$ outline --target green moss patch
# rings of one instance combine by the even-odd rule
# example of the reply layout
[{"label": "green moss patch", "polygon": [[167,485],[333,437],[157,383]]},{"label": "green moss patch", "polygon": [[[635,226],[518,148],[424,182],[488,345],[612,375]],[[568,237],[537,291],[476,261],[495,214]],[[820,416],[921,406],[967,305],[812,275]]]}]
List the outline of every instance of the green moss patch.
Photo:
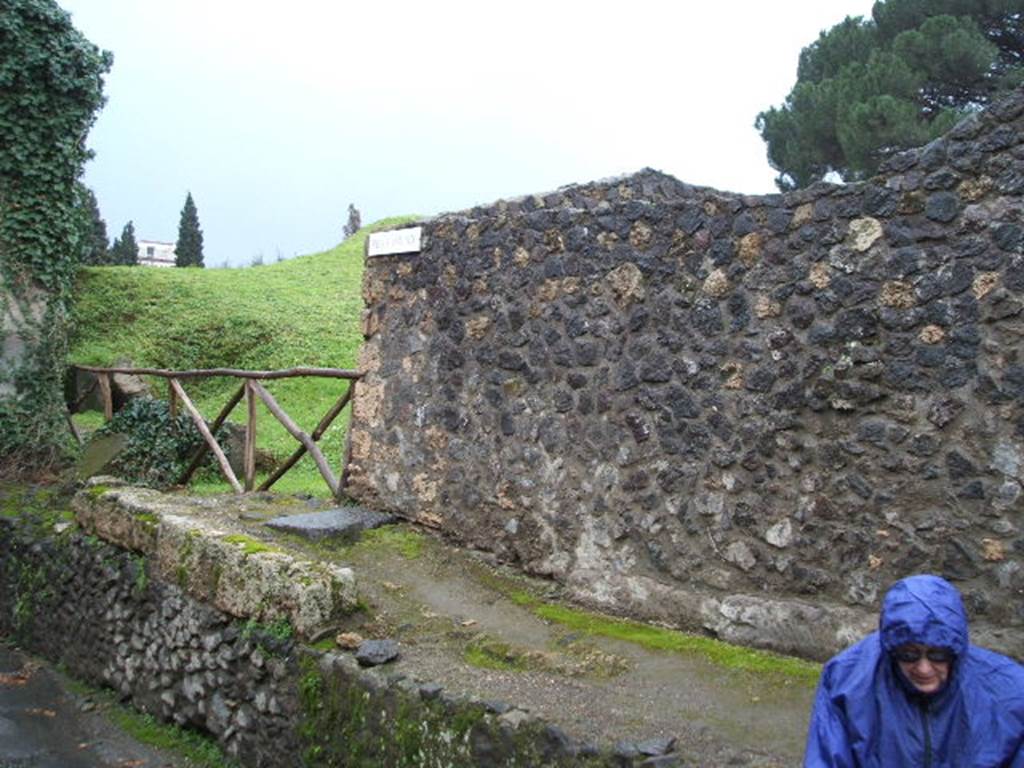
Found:
[{"label": "green moss patch", "polygon": [[141,713],[123,706],[108,703],[107,714],[116,725],[138,741],[153,747],[173,753],[183,760],[185,765],[197,768],[234,768],[238,765],[227,758],[212,740],[195,732],[157,721],[150,715]]},{"label": "green moss patch", "polygon": [[820,665],[799,659],[733,645],[710,638],[611,617],[562,606],[537,602],[531,608],[539,617],[591,636],[601,636],[632,643],[648,649],[688,654],[699,654],[723,668],[740,671],[780,675],[813,686],[817,683],[821,670]]},{"label": "green moss patch", "polygon": [[231,543],[239,546],[245,555],[251,555],[266,552],[280,552],[281,550],[273,546],[243,534],[232,534],[224,537],[225,542]]},{"label": "green moss patch", "polygon": [[480,668],[508,671],[519,671],[526,670],[529,666],[527,657],[513,649],[509,644],[493,640],[480,638],[467,645],[464,651],[463,657],[466,662],[472,666]]},{"label": "green moss patch", "polygon": [[422,556],[425,538],[423,534],[408,528],[399,526],[385,526],[369,530],[363,532],[357,545],[365,547],[383,547],[393,550],[406,559],[416,559]]},{"label": "green moss patch", "polygon": [[500,593],[514,604],[528,609],[540,618],[564,627],[583,636],[608,638],[628,642],[652,650],[702,656],[720,667],[741,672],[770,675],[812,687],[816,685],[821,671],[819,664],[792,657],[742,647],[707,637],[613,617],[569,607],[540,598],[528,589],[524,588],[520,580],[499,575],[488,569],[479,568],[476,575],[484,584]]}]

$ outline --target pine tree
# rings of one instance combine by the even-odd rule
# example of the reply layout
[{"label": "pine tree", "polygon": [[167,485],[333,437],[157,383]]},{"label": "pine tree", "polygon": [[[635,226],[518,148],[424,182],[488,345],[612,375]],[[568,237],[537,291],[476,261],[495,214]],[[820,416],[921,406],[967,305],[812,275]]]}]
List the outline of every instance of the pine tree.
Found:
[{"label": "pine tree", "polygon": [[189,191],[180,217],[178,237],[175,250],[176,256],[175,266],[180,267],[204,267],[203,242],[203,235],[199,225],[197,210],[191,194]]},{"label": "pine tree", "polygon": [[873,7],[871,19],[849,18],[824,32],[800,53],[797,81],[784,103],[759,114],[756,125],[768,147],[769,163],[780,172],[776,183],[783,189],[805,186],[833,172],[849,182],[873,175],[882,160],[893,152],[923,144],[952,127],[964,114],[980,108],[1024,80],[1024,8],[1020,0],[879,0]]},{"label": "pine tree", "polygon": [[356,233],[361,227],[361,216],[359,211],[351,202],[348,208],[348,220],[343,229],[343,234],[346,239]]},{"label": "pine tree", "polygon": [[135,236],[133,222],[129,221],[124,227],[119,238],[115,238],[114,243],[110,250],[109,258],[107,263],[114,265],[120,265],[133,266],[138,265],[138,247]]}]

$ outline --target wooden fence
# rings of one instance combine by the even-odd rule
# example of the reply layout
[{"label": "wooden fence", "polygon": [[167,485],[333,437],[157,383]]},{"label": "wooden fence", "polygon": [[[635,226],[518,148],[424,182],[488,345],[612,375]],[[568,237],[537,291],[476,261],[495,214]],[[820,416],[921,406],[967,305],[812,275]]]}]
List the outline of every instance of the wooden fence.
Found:
[{"label": "wooden fence", "polygon": [[[204,439],[204,443],[197,451],[188,467],[177,480],[178,485],[186,484],[201,464],[207,450],[213,453],[224,476],[236,493],[253,492],[255,483],[256,445],[256,401],[261,401],[269,411],[300,444],[292,455],[255,490],[267,491],[308,452],[311,456],[335,499],[339,498],[347,483],[347,468],[351,450],[351,440],[347,439],[340,474],[336,477],[317,443],[352,398],[356,383],[361,375],[356,371],[331,368],[295,368],[273,371],[253,371],[225,368],[175,371],[166,369],[115,367],[108,368],[78,365],[77,369],[93,373],[100,391],[105,420],[113,417],[112,375],[117,374],[142,375],[168,379],[171,418],[176,417],[179,402],[184,406]],[[312,433],[307,434],[289,416],[259,381],[310,376],[349,380],[348,387],[321,419]],[[216,376],[242,379],[242,383],[209,426],[183,388],[181,380],[213,377]],[[224,452],[214,435],[244,396],[247,412],[243,462],[243,482],[239,481]]]}]

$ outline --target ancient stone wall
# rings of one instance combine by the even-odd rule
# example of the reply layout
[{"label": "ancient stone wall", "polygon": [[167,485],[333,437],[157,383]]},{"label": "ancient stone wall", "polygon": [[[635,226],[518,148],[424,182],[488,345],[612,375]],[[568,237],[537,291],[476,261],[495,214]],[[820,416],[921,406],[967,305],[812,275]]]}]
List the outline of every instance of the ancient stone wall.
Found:
[{"label": "ancient stone wall", "polygon": [[1024,633],[1000,630],[1024,625],[1024,587],[1021,484],[1024,479],[1024,227],[1024,93],[1019,92],[925,147],[897,155],[869,182],[753,197],[696,188],[651,170],[426,220],[419,253],[366,258],[365,339],[352,431],[351,491],[359,500],[442,529],[448,536],[567,583],[579,598],[608,609],[708,629],[728,639],[822,655],[869,628],[881,594],[894,579],[919,570],[943,573],[961,586],[977,626],[1006,650],[1024,656]]}]

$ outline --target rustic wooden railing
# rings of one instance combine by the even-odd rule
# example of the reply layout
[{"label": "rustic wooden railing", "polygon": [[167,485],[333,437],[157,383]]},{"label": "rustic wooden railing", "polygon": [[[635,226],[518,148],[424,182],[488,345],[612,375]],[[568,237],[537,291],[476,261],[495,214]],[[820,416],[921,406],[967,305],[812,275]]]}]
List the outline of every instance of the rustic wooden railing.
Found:
[{"label": "rustic wooden railing", "polygon": [[[300,444],[290,457],[269,476],[256,490],[267,491],[308,452],[336,500],[340,497],[347,483],[347,473],[352,441],[347,438],[340,475],[336,477],[317,443],[354,395],[354,388],[361,375],[358,371],[330,368],[308,368],[302,367],[273,371],[254,371],[226,368],[178,371],[154,368],[100,367],[78,365],[77,369],[95,374],[106,421],[113,417],[112,376],[117,373],[168,379],[171,418],[176,416],[179,401],[186,409],[204,440],[188,467],[177,480],[178,485],[186,484],[201,464],[207,450],[213,453],[224,476],[236,493],[251,492],[255,484],[256,432],[256,401],[261,401],[269,411]],[[304,432],[259,381],[297,377],[323,377],[349,380],[349,386],[322,418],[311,434]],[[238,378],[244,380],[209,426],[182,386],[181,380],[215,376]],[[243,483],[239,481],[226,456],[214,435],[244,396],[246,400],[247,412],[243,462],[244,472]]]}]

